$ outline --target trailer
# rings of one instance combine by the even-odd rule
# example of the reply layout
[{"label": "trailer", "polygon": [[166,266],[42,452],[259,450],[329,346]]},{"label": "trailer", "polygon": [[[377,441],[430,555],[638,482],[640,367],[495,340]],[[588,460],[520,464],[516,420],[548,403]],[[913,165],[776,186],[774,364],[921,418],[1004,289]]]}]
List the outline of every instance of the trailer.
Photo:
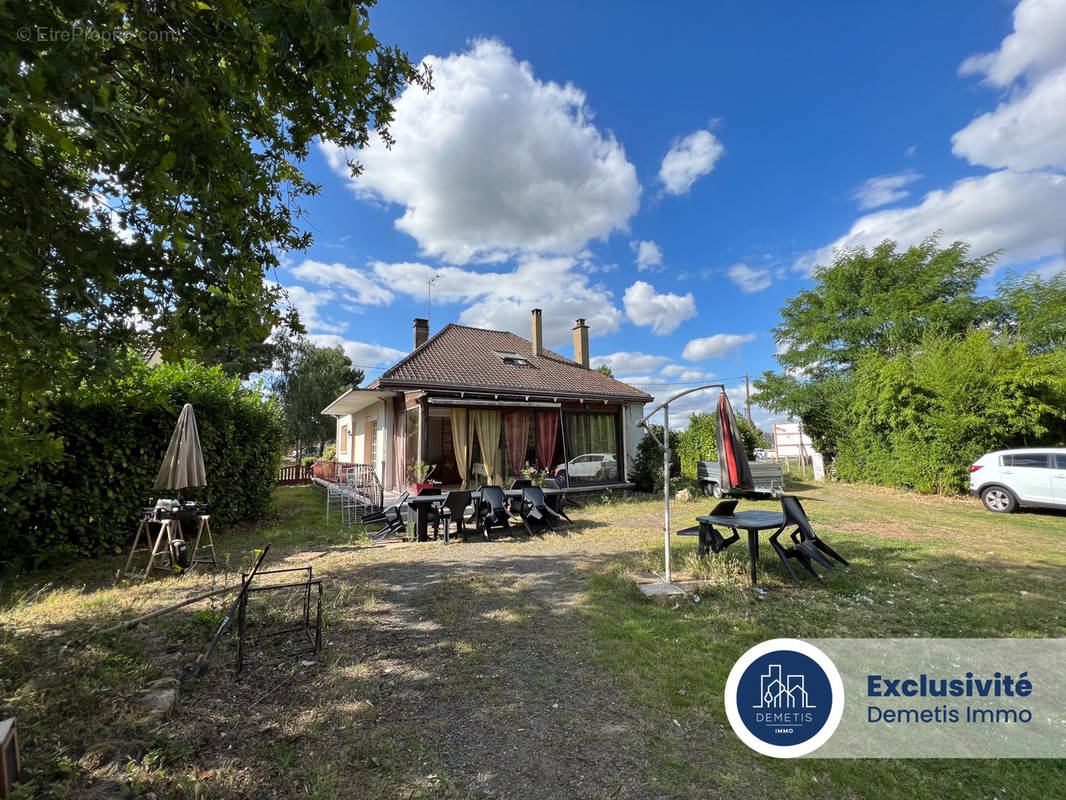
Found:
[{"label": "trailer", "polygon": [[[769,494],[773,497],[778,497],[784,492],[783,471],[779,463],[764,461],[748,461],[755,488],[749,493]],[[700,487],[704,495],[722,498],[726,493],[721,489],[720,468],[718,461],[700,461],[697,467],[697,476]],[[744,493],[739,490],[735,493]]]}]

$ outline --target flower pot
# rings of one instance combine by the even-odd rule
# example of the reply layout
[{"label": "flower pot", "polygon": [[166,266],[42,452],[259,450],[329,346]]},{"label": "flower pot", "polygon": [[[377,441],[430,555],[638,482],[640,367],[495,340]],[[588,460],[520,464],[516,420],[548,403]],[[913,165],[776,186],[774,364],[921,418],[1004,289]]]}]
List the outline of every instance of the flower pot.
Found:
[{"label": "flower pot", "polygon": [[411,485],[415,496],[420,494],[423,490],[428,489],[434,488],[434,483],[415,483]]}]

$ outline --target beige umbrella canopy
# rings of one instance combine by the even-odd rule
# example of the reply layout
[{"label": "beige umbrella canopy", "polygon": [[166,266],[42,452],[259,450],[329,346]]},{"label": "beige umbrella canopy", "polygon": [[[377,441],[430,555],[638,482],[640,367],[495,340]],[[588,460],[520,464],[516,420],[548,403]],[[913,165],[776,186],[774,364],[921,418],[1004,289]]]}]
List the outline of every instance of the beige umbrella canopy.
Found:
[{"label": "beige umbrella canopy", "polygon": [[206,475],[193,405],[187,403],[183,407],[153,488],[160,490],[177,490],[206,487]]}]

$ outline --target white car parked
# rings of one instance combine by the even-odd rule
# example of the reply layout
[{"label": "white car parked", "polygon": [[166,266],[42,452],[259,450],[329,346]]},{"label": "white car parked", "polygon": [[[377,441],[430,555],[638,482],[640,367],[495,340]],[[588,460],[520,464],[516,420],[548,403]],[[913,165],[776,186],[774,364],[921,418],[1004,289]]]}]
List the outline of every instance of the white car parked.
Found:
[{"label": "white car parked", "polygon": [[1010,513],[1020,506],[1027,506],[1066,509],[1066,448],[1029,448],[996,451],[983,456],[970,467],[970,493],[981,498],[987,510],[999,513]]},{"label": "white car parked", "polygon": [[604,453],[588,453],[576,457],[566,464],[559,465],[554,472],[559,479],[565,480],[568,472],[571,479],[580,480],[618,480],[618,468],[614,454]]}]

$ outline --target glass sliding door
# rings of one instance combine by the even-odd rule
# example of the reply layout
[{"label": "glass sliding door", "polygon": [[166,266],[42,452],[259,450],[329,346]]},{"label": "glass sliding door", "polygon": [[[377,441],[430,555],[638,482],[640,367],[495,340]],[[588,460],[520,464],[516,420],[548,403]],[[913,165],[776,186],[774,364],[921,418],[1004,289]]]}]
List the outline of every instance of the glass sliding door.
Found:
[{"label": "glass sliding door", "polygon": [[563,414],[569,461],[557,468],[556,474],[562,477],[568,476],[571,484],[589,484],[619,481],[618,413],[607,413],[576,411],[565,411]]}]

